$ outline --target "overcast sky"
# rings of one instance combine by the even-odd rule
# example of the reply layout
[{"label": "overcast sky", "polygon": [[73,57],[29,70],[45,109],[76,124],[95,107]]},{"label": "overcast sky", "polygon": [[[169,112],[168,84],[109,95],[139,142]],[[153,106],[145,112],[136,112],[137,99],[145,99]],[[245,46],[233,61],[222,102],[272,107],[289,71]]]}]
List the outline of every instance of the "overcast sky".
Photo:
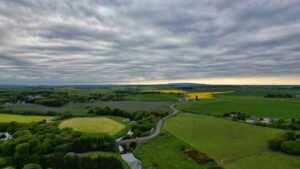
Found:
[{"label": "overcast sky", "polygon": [[28,0],[0,0],[0,84],[86,84],[119,83],[193,82],[206,83],[237,83],[300,84],[300,0],[150,0]]}]

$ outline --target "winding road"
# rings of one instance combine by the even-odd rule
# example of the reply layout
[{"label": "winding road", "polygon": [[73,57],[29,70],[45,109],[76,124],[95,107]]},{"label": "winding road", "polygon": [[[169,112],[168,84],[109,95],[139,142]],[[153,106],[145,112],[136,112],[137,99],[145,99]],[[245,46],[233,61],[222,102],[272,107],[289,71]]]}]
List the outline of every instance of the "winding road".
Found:
[{"label": "winding road", "polygon": [[170,107],[173,111],[172,113],[165,117],[159,120],[156,125],[154,129],[154,130],[151,135],[144,137],[137,138],[125,140],[118,140],[115,142],[119,145],[123,145],[125,144],[127,145],[134,142],[135,143],[139,144],[142,143],[146,142],[154,138],[160,134],[162,125],[163,125],[163,122],[169,118],[175,115],[180,111],[175,108],[176,106],[176,104],[171,105]]}]

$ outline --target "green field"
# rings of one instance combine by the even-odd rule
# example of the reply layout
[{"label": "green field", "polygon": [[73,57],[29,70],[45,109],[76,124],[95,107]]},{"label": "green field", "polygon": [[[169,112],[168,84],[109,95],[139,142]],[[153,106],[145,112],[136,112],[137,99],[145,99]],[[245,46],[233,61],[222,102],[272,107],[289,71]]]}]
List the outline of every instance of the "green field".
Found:
[{"label": "green field", "polygon": [[202,100],[195,102],[187,102],[178,104],[177,108],[189,112],[195,112],[204,114],[221,115],[224,113],[233,112],[243,112],[249,115],[254,115],[260,117],[272,117],[285,119],[294,118],[300,118],[300,99],[275,99],[265,98],[257,96],[220,96],[216,98],[209,100]]},{"label": "green field", "polygon": [[164,130],[156,139],[145,144],[137,147],[137,148],[134,153],[142,162],[142,168],[145,169],[158,169],[156,168],[163,169],[203,169],[207,167],[204,165],[200,165],[198,164],[190,158],[182,151],[181,150],[182,146],[188,145],[187,144],[180,140],[176,138],[176,137]]},{"label": "green field", "polygon": [[125,129],[126,125],[118,121],[111,118],[105,117],[89,117],[91,118],[86,117],[84,118],[74,118],[66,120],[61,122],[59,126],[61,128],[71,128],[77,131],[79,131],[87,133],[104,134],[108,134],[112,135],[116,134],[124,129]]},{"label": "green field", "polygon": [[300,157],[292,156],[267,150],[266,143],[268,139],[272,138],[278,134],[283,132],[283,130],[262,127],[249,124],[243,123],[207,116],[184,113],[181,113],[165,122],[164,129],[171,133],[179,139],[206,153],[227,169],[298,169],[300,165]]},{"label": "green field", "polygon": [[169,106],[173,103],[172,102],[166,101],[160,101],[162,102],[154,101],[150,102],[144,101],[96,101],[98,102],[88,103],[69,103],[62,107],[51,107],[34,104],[19,104],[7,105],[3,105],[3,107],[7,109],[20,110],[28,110],[49,111],[64,112],[68,111],[73,113],[76,114],[84,114],[86,113],[88,109],[86,108],[91,107],[105,107],[107,106],[111,108],[118,108],[123,110],[130,111],[130,112],[143,110],[156,111],[163,111],[172,112]]},{"label": "green field", "polygon": [[48,120],[50,120],[54,117],[48,116],[38,116],[26,115],[22,115],[6,114],[0,114],[0,123],[5,123],[15,121],[13,122],[27,123],[35,121]]},{"label": "green field", "polygon": [[137,94],[135,95],[129,95],[124,97],[125,100],[138,101],[177,101],[179,100],[179,96],[175,94]]}]

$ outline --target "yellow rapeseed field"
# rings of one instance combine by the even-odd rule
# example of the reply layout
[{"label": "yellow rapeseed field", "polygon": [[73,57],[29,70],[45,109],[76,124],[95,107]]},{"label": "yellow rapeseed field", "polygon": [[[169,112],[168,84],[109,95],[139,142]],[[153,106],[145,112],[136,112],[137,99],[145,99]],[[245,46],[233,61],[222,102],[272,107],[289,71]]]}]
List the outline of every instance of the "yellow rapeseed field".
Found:
[{"label": "yellow rapeseed field", "polygon": [[170,93],[175,94],[180,94],[185,93],[187,92],[183,90],[171,89],[164,89],[160,90],[145,90],[141,91],[146,93],[149,92],[153,92],[166,93],[166,94]]},{"label": "yellow rapeseed field", "polygon": [[219,94],[229,93],[233,91],[228,91],[230,92],[226,91],[228,92],[197,92],[187,93],[186,96],[189,100],[195,100],[197,96],[198,98],[199,99],[210,99],[214,97],[214,95]]}]

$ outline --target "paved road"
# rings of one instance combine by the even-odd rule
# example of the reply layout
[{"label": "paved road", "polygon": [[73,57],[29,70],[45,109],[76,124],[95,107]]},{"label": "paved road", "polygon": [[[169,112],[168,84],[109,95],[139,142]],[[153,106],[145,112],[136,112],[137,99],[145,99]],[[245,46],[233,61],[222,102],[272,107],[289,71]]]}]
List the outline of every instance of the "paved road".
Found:
[{"label": "paved road", "polygon": [[158,121],[156,127],[155,126],[154,130],[151,135],[144,137],[137,138],[133,139],[125,140],[116,140],[117,144],[129,144],[133,142],[138,143],[143,143],[148,141],[154,138],[160,134],[162,125],[165,120],[175,115],[180,111],[175,108],[176,105],[174,104],[169,107],[174,111],[171,114],[163,118]]}]

